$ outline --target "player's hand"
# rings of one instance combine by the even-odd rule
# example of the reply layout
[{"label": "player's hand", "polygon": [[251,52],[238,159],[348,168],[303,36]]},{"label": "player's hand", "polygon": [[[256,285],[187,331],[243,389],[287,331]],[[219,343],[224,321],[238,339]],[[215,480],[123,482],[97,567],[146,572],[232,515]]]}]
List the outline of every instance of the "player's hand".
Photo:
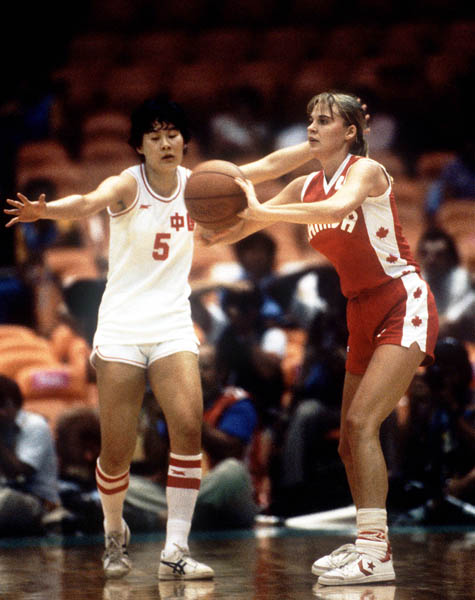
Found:
[{"label": "player's hand", "polygon": [[261,204],[258,200],[252,183],[249,179],[235,178],[237,183],[245,193],[248,203],[248,207],[236,215],[242,219],[257,220],[261,220],[262,218],[263,209]]},{"label": "player's hand", "polygon": [[240,223],[233,227],[220,230],[213,230],[207,229],[197,224],[196,225],[195,235],[197,239],[202,246],[209,247],[214,245],[218,243],[224,243],[228,242],[228,237],[236,235],[235,234],[236,227],[241,227],[242,223]]},{"label": "player's hand", "polygon": [[14,208],[8,209],[4,209],[4,214],[13,215],[9,222],[7,222],[6,227],[9,227],[19,222],[33,222],[46,216],[46,207],[45,194],[41,194],[37,200],[32,202],[24,195],[18,192],[17,197],[19,199],[7,199],[6,202]]}]

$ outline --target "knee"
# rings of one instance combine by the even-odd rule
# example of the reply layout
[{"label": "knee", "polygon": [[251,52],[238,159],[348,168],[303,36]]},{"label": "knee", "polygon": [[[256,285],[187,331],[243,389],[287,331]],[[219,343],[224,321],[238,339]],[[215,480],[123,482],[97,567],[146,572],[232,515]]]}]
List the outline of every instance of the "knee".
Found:
[{"label": "knee", "polygon": [[357,445],[363,441],[370,439],[379,434],[380,423],[370,416],[362,413],[349,411],[345,419],[344,424],[346,446],[350,447]]},{"label": "knee", "polygon": [[100,468],[106,475],[114,476],[122,474],[129,468],[132,457],[128,453],[121,449],[111,450],[113,449],[108,449],[101,452],[99,459]]},{"label": "knee", "polygon": [[351,449],[350,445],[346,436],[341,435],[338,447],[338,453],[341,459],[345,465],[349,464],[351,461]]},{"label": "knee", "polygon": [[171,422],[167,422],[170,438],[177,440],[177,439],[186,440],[201,439],[201,428],[202,424],[200,418],[194,415],[189,414],[187,415],[183,415],[178,419]]}]

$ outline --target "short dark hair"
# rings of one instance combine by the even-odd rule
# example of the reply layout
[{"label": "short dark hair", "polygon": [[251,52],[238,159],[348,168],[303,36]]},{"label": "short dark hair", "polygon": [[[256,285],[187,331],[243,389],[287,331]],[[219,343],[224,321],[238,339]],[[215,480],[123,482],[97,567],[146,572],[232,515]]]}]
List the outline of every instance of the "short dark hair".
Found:
[{"label": "short dark hair", "polygon": [[450,259],[451,263],[455,266],[459,265],[461,261],[457,246],[454,237],[443,229],[435,226],[425,230],[419,239],[417,245],[417,253],[420,255],[422,251],[423,247],[426,242],[443,241],[446,245],[446,251],[447,255]]},{"label": "short dark hair", "polygon": [[146,100],[134,110],[131,116],[131,129],[128,143],[134,150],[141,146],[144,134],[149,133],[154,130],[155,123],[166,123],[174,125],[180,132],[186,144],[191,138],[191,134],[187,117],[183,108],[178,104],[171,100],[166,96],[158,96]]},{"label": "short dark hair", "polygon": [[16,381],[4,375],[0,375],[0,403],[6,400],[11,400],[17,408],[21,408],[23,404],[23,396],[21,391]]}]

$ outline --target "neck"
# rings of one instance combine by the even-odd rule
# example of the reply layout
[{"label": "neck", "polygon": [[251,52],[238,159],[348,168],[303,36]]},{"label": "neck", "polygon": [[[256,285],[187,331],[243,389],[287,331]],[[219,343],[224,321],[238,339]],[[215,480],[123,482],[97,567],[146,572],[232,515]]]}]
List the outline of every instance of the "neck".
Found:
[{"label": "neck", "polygon": [[346,149],[344,152],[340,152],[331,156],[319,158],[319,159],[327,181],[331,179],[342,163],[348,155],[348,151]]},{"label": "neck", "polygon": [[178,173],[176,168],[172,169],[174,170],[157,172],[153,170],[146,162],[145,167],[145,172],[149,183],[153,191],[158,195],[166,197],[171,196],[176,189],[178,184]]}]

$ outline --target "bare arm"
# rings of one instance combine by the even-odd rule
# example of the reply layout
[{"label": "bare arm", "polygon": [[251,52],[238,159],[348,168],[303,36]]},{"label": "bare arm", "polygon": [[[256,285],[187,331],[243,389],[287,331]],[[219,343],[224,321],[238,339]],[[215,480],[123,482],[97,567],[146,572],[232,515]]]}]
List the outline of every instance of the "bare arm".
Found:
[{"label": "bare arm", "polygon": [[374,161],[360,160],[350,169],[345,182],[339,190],[329,199],[317,202],[299,202],[295,197],[287,202],[281,193],[268,202],[262,204],[258,201],[252,184],[248,181],[238,181],[248,198],[248,207],[238,215],[247,220],[269,223],[283,221],[300,224],[322,224],[339,222],[353,210],[360,206],[368,196],[377,196],[382,194],[388,186],[388,182],[381,168]]},{"label": "bare arm", "polygon": [[94,214],[109,206],[115,211],[125,210],[133,201],[136,193],[136,182],[129,174],[122,174],[108,178],[99,185],[96,190],[84,195],[78,194],[65,197],[46,203],[45,195],[41,194],[38,201],[31,201],[21,193],[17,194],[18,199],[7,199],[7,203],[14,208],[4,209],[5,213],[13,216],[5,226],[9,227],[19,222],[32,222],[40,219],[67,220],[80,219]]},{"label": "bare arm", "polygon": [[[264,215],[261,219],[243,219],[236,225],[221,232],[213,232],[197,226],[197,238],[206,246],[217,244],[232,244],[262,229],[271,225],[275,221],[267,220]],[[273,198],[264,203],[263,206],[276,206],[293,202],[298,203],[301,192],[306,176],[302,176],[294,180],[285,187]],[[249,185],[255,198],[254,190],[252,184]],[[259,204],[257,197],[255,201]]]},{"label": "bare arm", "polygon": [[304,142],[300,144],[277,150],[256,161],[240,166],[241,170],[247,179],[251,181],[255,184],[272,179],[277,178],[291,171],[313,159],[310,150],[308,142]]}]

